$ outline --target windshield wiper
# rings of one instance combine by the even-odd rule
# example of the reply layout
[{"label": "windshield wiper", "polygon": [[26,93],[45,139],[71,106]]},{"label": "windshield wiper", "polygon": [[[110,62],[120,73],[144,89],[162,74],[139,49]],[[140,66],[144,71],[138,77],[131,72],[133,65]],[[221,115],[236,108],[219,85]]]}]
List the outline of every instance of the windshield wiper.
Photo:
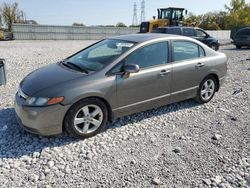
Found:
[{"label": "windshield wiper", "polygon": [[63,65],[67,65],[66,66],[68,65],[66,64],[71,65],[76,68],[82,72],[85,72],[87,74],[90,72],[84,69],[78,65],[68,61],[63,63],[65,64]]}]

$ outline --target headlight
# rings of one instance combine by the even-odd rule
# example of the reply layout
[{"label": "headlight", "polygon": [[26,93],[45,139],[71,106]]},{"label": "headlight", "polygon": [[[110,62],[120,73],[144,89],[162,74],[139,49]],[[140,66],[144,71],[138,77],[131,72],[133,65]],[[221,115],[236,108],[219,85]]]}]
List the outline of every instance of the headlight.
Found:
[{"label": "headlight", "polygon": [[63,101],[64,99],[64,97],[56,97],[52,98],[36,97],[29,97],[26,101],[26,105],[31,106],[45,106],[57,104]]}]

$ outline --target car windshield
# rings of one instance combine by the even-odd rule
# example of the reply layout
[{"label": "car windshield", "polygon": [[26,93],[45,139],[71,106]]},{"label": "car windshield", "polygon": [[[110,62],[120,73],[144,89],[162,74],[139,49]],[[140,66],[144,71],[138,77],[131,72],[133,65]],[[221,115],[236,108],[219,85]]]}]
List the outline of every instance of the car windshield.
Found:
[{"label": "car windshield", "polygon": [[100,70],[117,58],[123,54],[129,49],[133,46],[135,45],[135,43],[121,40],[109,39],[108,40],[104,40],[97,43],[90,47],[85,49],[65,60],[64,64],[73,69],[77,69],[80,71],[88,73],[90,71],[96,71]]},{"label": "car windshield", "polygon": [[243,29],[239,31],[238,30],[237,36],[242,35],[250,35],[250,29]]},{"label": "car windshield", "polygon": [[169,9],[164,9],[166,10],[161,10],[161,14],[157,17],[160,19],[171,19],[171,10]]}]

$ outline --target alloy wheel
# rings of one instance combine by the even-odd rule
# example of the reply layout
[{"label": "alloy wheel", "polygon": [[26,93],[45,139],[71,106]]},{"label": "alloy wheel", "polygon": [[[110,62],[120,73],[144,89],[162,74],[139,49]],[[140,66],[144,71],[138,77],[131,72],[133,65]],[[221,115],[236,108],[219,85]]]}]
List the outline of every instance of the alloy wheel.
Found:
[{"label": "alloy wheel", "polygon": [[215,91],[215,84],[213,80],[212,79],[208,79],[207,82],[206,80],[202,86],[201,91],[201,98],[206,101],[210,100],[212,98]]},{"label": "alloy wheel", "polygon": [[103,121],[103,113],[102,109],[99,106],[92,104],[91,105],[87,105],[81,108],[76,114],[74,120],[74,125],[76,129],[79,133],[85,134],[89,134],[92,133],[98,129],[101,125]]}]

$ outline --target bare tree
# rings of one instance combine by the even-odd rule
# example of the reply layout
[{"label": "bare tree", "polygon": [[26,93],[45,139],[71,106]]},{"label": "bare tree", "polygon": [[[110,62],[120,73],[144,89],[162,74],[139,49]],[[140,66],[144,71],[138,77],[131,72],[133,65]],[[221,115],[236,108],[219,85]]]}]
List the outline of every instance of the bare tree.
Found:
[{"label": "bare tree", "polygon": [[25,23],[25,13],[21,10],[18,9],[18,3],[9,4],[7,3],[3,3],[2,7],[0,8],[0,12],[2,16],[2,19],[5,24],[6,25],[9,32],[12,32],[12,24],[15,23]]}]

